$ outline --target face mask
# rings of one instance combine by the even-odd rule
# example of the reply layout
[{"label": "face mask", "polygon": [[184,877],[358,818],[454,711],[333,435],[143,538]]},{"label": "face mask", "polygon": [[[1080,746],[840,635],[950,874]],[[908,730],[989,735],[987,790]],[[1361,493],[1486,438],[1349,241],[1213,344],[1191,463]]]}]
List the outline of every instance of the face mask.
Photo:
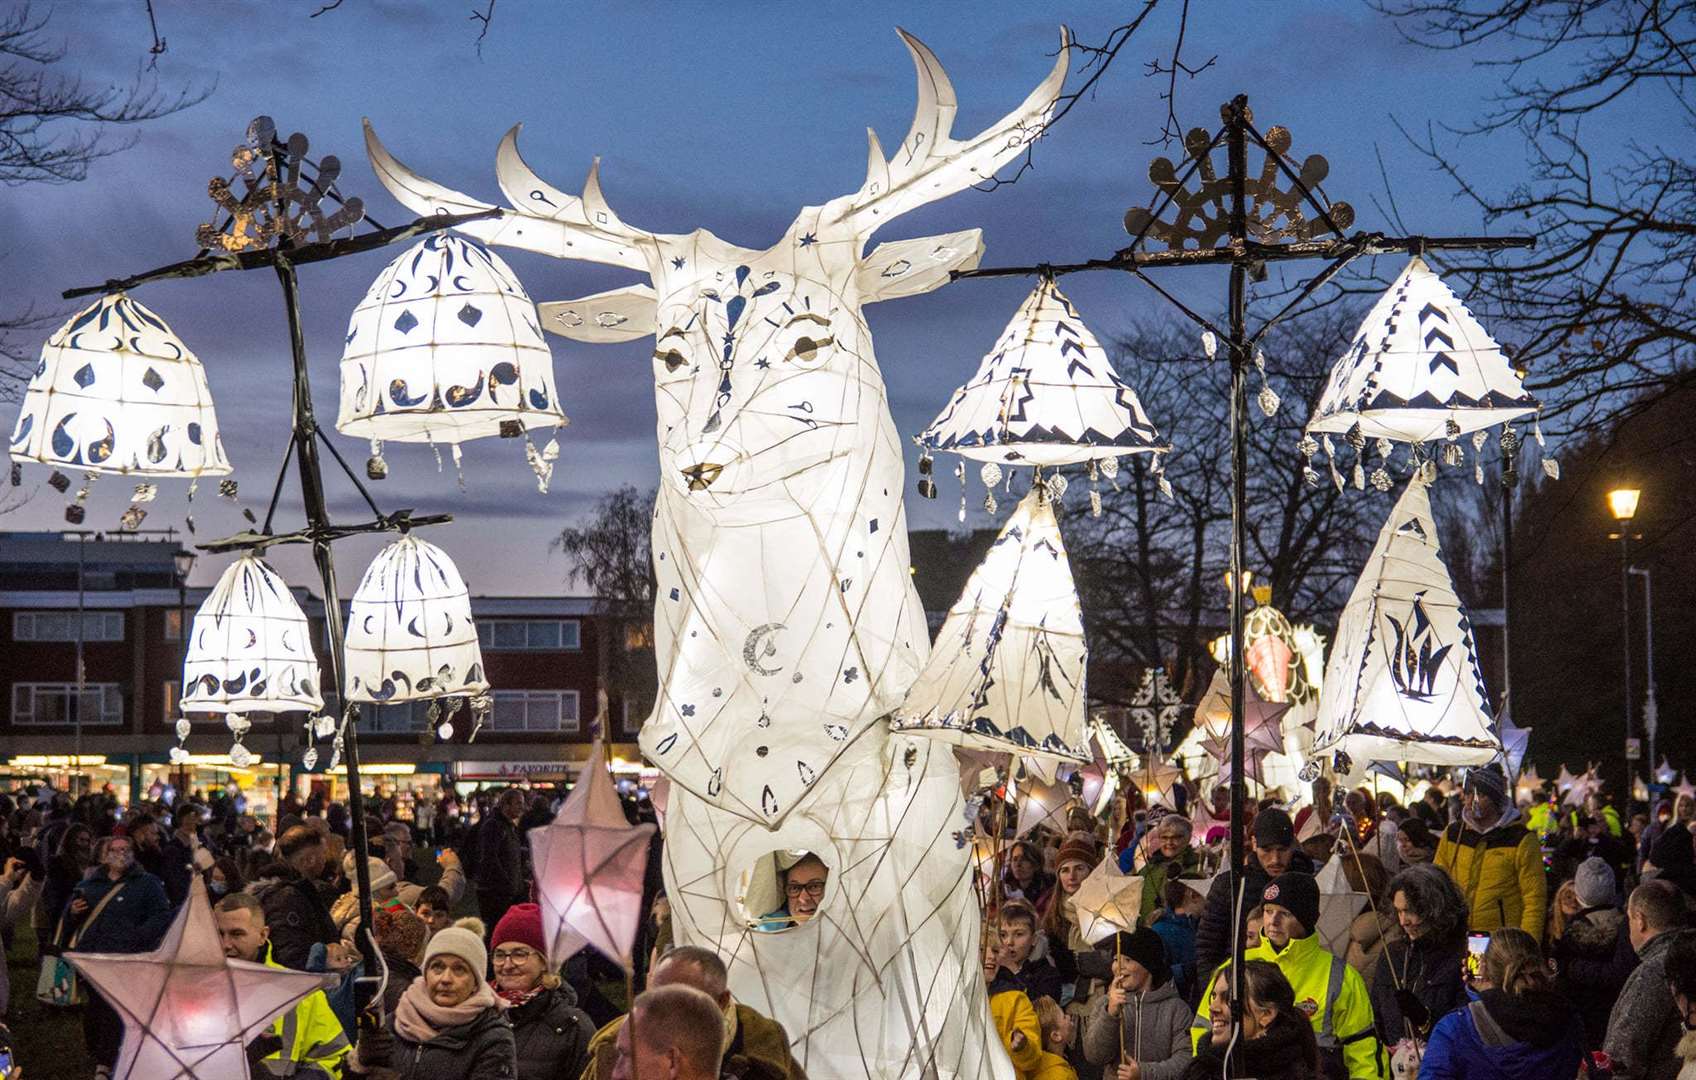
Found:
[{"label": "face mask", "polygon": [[223,897],[228,891],[228,883],[215,881],[209,884],[208,888],[211,895],[217,897]]}]

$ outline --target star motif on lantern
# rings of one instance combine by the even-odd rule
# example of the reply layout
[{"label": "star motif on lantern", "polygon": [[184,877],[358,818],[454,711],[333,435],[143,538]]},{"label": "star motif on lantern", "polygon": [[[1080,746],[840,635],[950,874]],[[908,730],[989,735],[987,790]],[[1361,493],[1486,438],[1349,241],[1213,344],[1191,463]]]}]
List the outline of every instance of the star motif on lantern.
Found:
[{"label": "star motif on lantern", "polygon": [[1181,780],[1182,772],[1179,768],[1155,753],[1144,756],[1142,764],[1129,775],[1128,782],[1140,788],[1150,804],[1162,802],[1168,798],[1171,791]]},{"label": "star motif on lantern", "polygon": [[1567,791],[1573,786],[1577,779],[1568,769],[1565,763],[1561,764],[1559,773],[1555,781],[1557,791],[1563,793]]},{"label": "star motif on lantern", "polygon": [[1135,932],[1140,914],[1143,879],[1139,876],[1126,875],[1120,872],[1116,860],[1110,857],[1102,860],[1086,877],[1066,902],[1072,907],[1081,936],[1092,945],[1117,932]]},{"label": "star motif on lantern", "polygon": [[1674,795],[1682,799],[1686,797],[1696,799],[1696,785],[1691,784],[1686,773],[1680,776],[1680,782],[1674,790]]},{"label": "star motif on lantern", "polygon": [[1521,772],[1515,783],[1516,797],[1524,797],[1530,799],[1536,799],[1544,782],[1534,764]]},{"label": "star motif on lantern", "polygon": [[181,1080],[227,1080],[250,1077],[245,1045],[323,984],[319,975],[225,958],[203,879],[193,876],[190,893],[157,949],[139,954],[65,953],[65,957],[124,1019],[125,1032],[113,1080],[152,1080],[169,1076]]},{"label": "star motif on lantern", "polygon": [[1183,701],[1171,685],[1163,667],[1144,669],[1140,685],[1132,696],[1129,715],[1140,727],[1147,749],[1164,752],[1168,747],[1173,727],[1182,714]]},{"label": "star motif on lantern", "polygon": [[597,742],[576,783],[551,824],[528,831],[545,936],[549,943],[550,964],[559,965],[587,945],[630,970],[630,949],[641,918],[641,906],[650,840],[656,829],[652,824],[631,825],[626,818],[605,762],[604,747]]},{"label": "star motif on lantern", "polygon": [[1047,825],[1063,832],[1066,812],[1072,800],[1072,794],[1069,784],[1062,782],[1046,782],[1033,775],[1015,783],[1015,805],[1017,809],[1016,836],[1022,836],[1040,825]]},{"label": "star motif on lantern", "polygon": [[1671,785],[1678,777],[1678,772],[1671,767],[1664,755],[1654,774],[1655,782],[1662,785]]}]

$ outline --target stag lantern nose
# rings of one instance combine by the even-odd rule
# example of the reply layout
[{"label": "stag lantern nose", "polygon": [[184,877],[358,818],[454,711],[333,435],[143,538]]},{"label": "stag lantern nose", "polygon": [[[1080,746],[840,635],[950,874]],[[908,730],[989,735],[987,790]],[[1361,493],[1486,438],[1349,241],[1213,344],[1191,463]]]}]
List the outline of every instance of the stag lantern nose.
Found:
[{"label": "stag lantern nose", "polygon": [[724,465],[707,462],[702,462],[685,467],[681,471],[687,483],[688,489],[692,491],[707,490],[723,471]]}]

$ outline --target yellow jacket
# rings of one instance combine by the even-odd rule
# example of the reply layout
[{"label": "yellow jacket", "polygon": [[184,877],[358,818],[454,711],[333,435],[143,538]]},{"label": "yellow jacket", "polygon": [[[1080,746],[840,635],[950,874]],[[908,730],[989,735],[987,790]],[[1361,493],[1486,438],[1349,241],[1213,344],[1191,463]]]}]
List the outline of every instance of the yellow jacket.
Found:
[{"label": "yellow jacket", "polygon": [[1078,1080],[1077,1073],[1065,1058],[1050,1052],[1042,1051],[1035,1071],[1030,1074],[1030,1080]]},{"label": "yellow jacket", "polygon": [[[265,1058],[257,1075],[292,1075],[294,1070],[285,1063],[318,1067],[330,1078],[342,1078],[351,1045],[324,992],[316,989],[292,1009],[278,1017],[270,1029],[282,1040],[282,1050]],[[264,962],[267,967],[282,968],[266,951]]]},{"label": "yellow jacket", "polygon": [[1506,824],[1500,824],[1482,834],[1460,822],[1450,823],[1440,838],[1435,863],[1449,875],[1465,897],[1470,912],[1469,924],[1472,931],[1485,932],[1505,926],[1518,926],[1540,942],[1543,938],[1547,903],[1547,886],[1538,836],[1526,828],[1514,814]]},{"label": "yellow jacket", "polygon": [[[1244,954],[1245,960],[1265,960],[1276,964],[1293,987],[1297,1009],[1308,1016],[1324,1053],[1327,1046],[1340,1044],[1349,1080],[1377,1080],[1381,1077],[1379,1044],[1374,1033],[1373,1013],[1366,983],[1356,970],[1323,948],[1317,933],[1291,941],[1282,951],[1275,951],[1267,938]],[[1192,1050],[1210,1033],[1209,1005],[1213,983],[1210,978],[1191,1031]],[[1226,966],[1222,965],[1214,974],[1216,979]]]},{"label": "yellow jacket", "polygon": [[[1033,1080],[1040,1075],[1037,1071],[1042,1063],[1042,1035],[1037,1017],[1029,998],[1022,991],[1008,990],[991,996],[989,1003],[992,1019],[1020,1080]],[[1024,1044],[1016,1050],[1013,1045],[1013,1035],[1016,1030],[1024,1035]]]}]

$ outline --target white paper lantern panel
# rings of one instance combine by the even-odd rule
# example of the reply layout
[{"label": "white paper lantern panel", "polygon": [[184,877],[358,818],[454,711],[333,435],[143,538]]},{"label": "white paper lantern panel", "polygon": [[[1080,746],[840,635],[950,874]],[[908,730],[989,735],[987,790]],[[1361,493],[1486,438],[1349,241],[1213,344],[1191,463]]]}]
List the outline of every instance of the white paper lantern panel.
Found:
[{"label": "white paper lantern panel", "polygon": [[1363,436],[1409,442],[1433,442],[1509,421],[1540,408],[1538,401],[1526,392],[1507,355],[1462,302],[1420,258],[1414,258],[1371,309],[1344,355],[1336,361],[1306,431],[1346,433],[1358,423]]},{"label": "white paper lantern panel", "polygon": [[311,625],[281,577],[259,555],[250,553],[239,558],[227,568],[194,617],[183,673],[181,711],[223,713],[313,711],[323,709],[319,665],[313,651]]},{"label": "white paper lantern panel", "polygon": [[931,451],[947,451],[986,461],[1034,465],[1058,465],[1139,452],[1163,453],[1169,449],[1149,420],[1134,390],[1119,378],[1105,351],[1052,280],[1044,279],[1031,293],[971,378],[920,436],[920,446]]},{"label": "white paper lantern panel", "polygon": [[456,443],[487,436],[548,429],[566,425],[553,380],[552,357],[542,335],[533,304],[507,264],[483,245],[461,236],[438,231],[395,259],[377,278],[350,319],[341,366],[341,395],[337,429],[346,435],[377,440]]},{"label": "white paper lantern panel", "polygon": [[203,366],[159,316],[121,293],[105,296],[67,321],[45,344],[26,392],[11,441],[12,459],[94,472],[150,476],[220,475],[230,473]]},{"label": "white paper lantern panel", "polygon": [[1320,756],[1341,749],[1358,765],[1370,761],[1465,765],[1484,764],[1502,752],[1483,684],[1470,622],[1461,606],[1441,558],[1425,483],[1413,479],[1388,518],[1341,616],[1320,699],[1313,753]]},{"label": "white paper lantern panel", "polygon": [[1036,486],[1020,503],[945,619],[926,666],[891,722],[894,728],[976,748],[1015,753],[1030,757],[1090,762],[1084,685],[1087,654],[1077,593],[1052,508],[1042,488]]},{"label": "white paper lantern panel", "polygon": [[486,693],[488,689],[468,590],[452,560],[439,548],[410,534],[385,547],[368,567],[350,603],[344,655],[348,701],[387,703]]}]

